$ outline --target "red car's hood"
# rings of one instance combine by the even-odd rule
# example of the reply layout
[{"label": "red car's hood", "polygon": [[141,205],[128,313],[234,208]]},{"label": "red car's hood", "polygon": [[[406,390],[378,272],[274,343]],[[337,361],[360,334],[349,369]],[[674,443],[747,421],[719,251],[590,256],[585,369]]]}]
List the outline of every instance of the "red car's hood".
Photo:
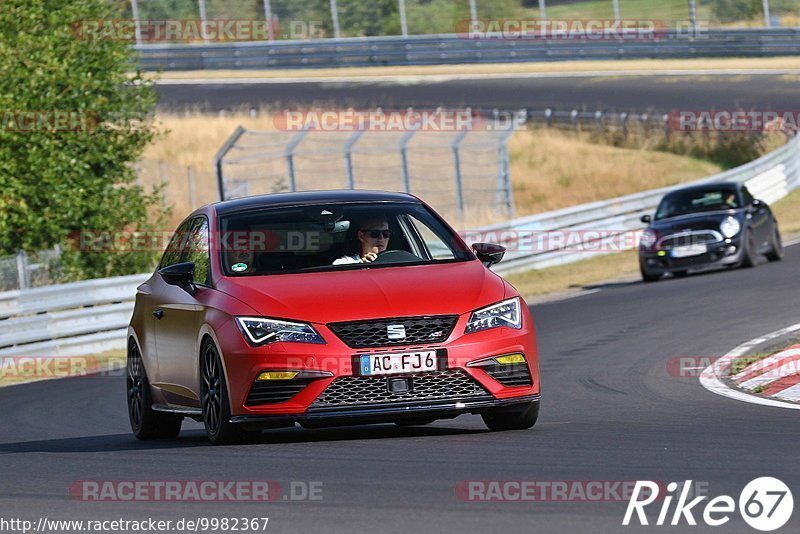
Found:
[{"label": "red car's hood", "polygon": [[355,270],[265,276],[223,277],[216,287],[244,302],[265,316],[321,323],[377,318],[443,314],[462,314],[503,299],[505,290],[502,279],[489,271],[478,260],[446,264],[359,269]]}]

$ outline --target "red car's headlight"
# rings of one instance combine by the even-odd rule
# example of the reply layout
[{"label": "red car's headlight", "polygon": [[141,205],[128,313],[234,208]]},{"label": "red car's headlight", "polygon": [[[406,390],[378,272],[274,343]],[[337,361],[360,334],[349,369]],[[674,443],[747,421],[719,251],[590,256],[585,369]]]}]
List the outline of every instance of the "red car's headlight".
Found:
[{"label": "red car's headlight", "polygon": [[520,306],[520,300],[517,296],[475,311],[471,315],[465,329],[466,334],[503,326],[518,329],[522,328],[522,322]]},{"label": "red car's headlight", "polygon": [[255,317],[235,317],[236,322],[242,332],[250,343],[257,346],[275,342],[292,342],[322,344],[326,343],[320,335],[310,324]]}]

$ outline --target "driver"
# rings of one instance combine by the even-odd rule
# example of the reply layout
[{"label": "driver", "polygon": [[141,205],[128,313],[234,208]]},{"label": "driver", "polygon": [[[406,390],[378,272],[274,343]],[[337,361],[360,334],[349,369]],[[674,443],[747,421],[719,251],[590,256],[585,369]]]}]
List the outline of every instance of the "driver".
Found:
[{"label": "driver", "polygon": [[365,263],[375,261],[379,253],[386,250],[391,233],[387,219],[383,216],[375,216],[362,221],[358,231],[357,235],[361,248],[361,252],[351,255],[347,255],[337,259],[332,264],[337,265],[359,263]]}]

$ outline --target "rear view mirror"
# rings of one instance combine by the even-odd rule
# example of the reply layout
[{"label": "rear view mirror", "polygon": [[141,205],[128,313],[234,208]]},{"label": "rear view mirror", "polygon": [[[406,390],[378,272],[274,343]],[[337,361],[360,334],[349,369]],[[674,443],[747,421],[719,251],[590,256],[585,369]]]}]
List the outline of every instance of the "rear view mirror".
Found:
[{"label": "rear view mirror", "polygon": [[500,245],[488,243],[474,243],[471,247],[480,261],[488,266],[495,264],[501,261],[505,253],[506,248]]},{"label": "rear view mirror", "polygon": [[195,264],[192,262],[181,262],[163,268],[158,271],[162,278],[167,284],[179,286],[191,294],[194,294],[195,288],[193,281],[194,279]]}]

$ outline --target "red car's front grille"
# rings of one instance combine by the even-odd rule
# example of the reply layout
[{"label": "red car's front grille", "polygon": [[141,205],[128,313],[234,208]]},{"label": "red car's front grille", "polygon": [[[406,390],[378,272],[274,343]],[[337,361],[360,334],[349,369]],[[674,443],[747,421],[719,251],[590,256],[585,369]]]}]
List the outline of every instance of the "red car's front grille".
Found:
[{"label": "red car's front grille", "polygon": [[321,408],[394,403],[409,403],[436,400],[451,400],[456,401],[479,398],[492,398],[490,394],[478,383],[460,369],[449,369],[442,371],[438,371],[413,375],[400,375],[411,379],[411,390],[400,393],[389,390],[387,376],[354,376],[340,377],[333,381],[312,404],[311,408]]},{"label": "red car's front grille", "polygon": [[440,343],[445,341],[452,331],[458,318],[455,314],[444,316],[425,316],[336,323],[328,324],[329,328],[345,343],[351,348],[366,348],[398,345]]}]

